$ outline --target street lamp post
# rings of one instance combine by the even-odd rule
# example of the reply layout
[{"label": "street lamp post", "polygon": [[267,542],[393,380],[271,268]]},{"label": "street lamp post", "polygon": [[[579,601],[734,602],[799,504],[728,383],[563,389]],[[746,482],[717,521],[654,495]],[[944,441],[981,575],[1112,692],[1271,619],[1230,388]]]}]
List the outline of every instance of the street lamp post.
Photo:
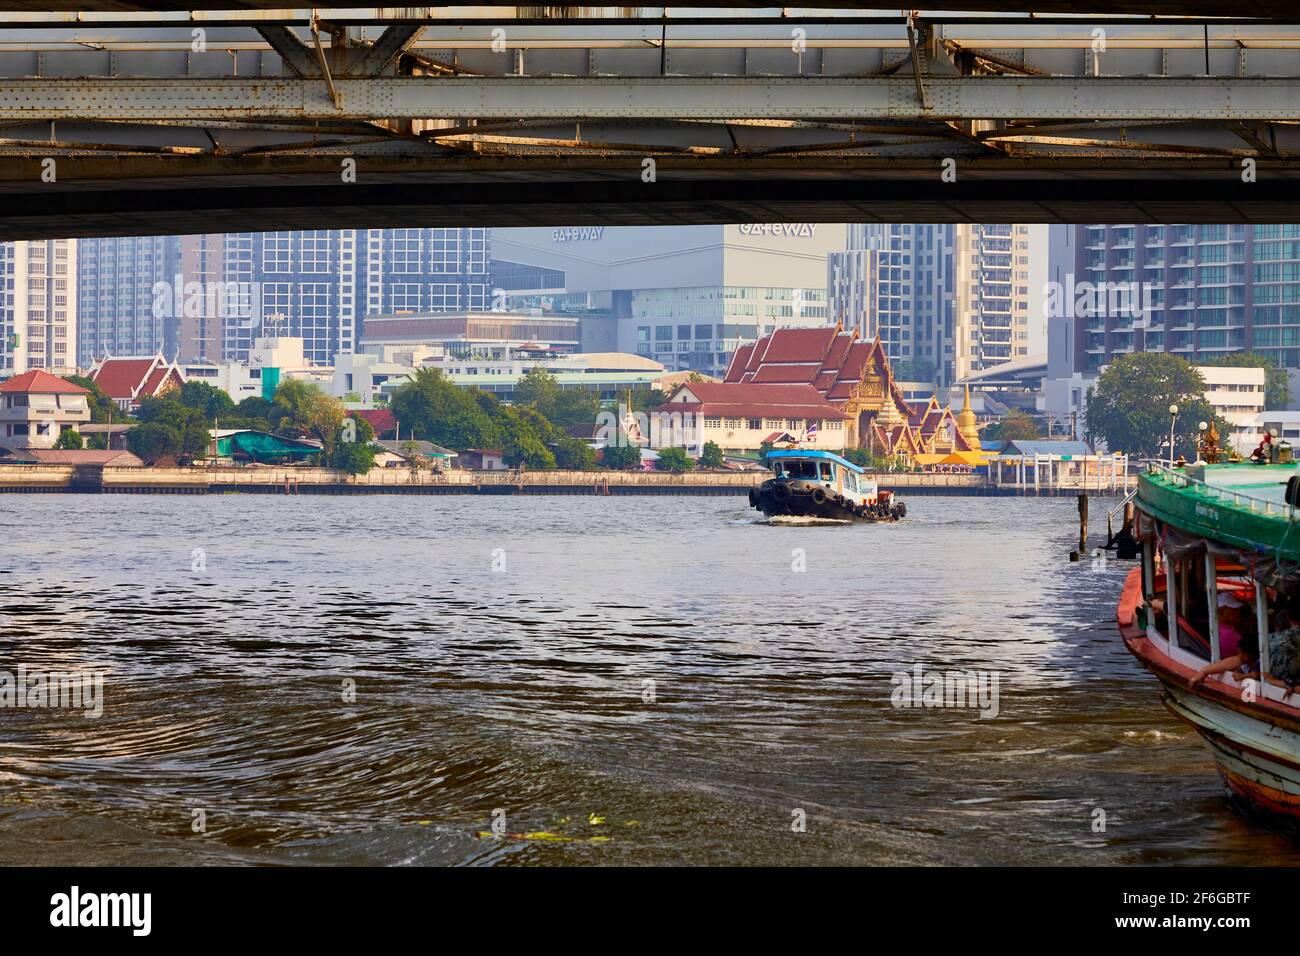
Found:
[{"label": "street lamp post", "polygon": [[1169,450],[1170,454],[1169,465],[1172,470],[1174,465],[1175,427],[1179,410],[1177,404],[1170,404],[1169,409],[1171,420],[1169,442]]}]

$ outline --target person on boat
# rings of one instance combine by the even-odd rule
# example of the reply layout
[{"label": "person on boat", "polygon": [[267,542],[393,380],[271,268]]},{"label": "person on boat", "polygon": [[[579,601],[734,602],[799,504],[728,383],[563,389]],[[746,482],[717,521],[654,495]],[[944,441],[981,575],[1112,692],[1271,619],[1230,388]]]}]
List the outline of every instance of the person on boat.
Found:
[{"label": "person on boat", "polygon": [[1191,679],[1190,683],[1192,687],[1214,674],[1232,672],[1239,678],[1258,678],[1258,660],[1259,654],[1257,637],[1252,633],[1242,633],[1234,654],[1222,658],[1218,661],[1204,665]]},{"label": "person on boat", "polygon": [[1258,647],[1257,630],[1253,616],[1249,611],[1248,606],[1231,592],[1225,591],[1218,594],[1217,600],[1219,623],[1219,635],[1220,653],[1224,657],[1236,654],[1244,634],[1250,634]]}]

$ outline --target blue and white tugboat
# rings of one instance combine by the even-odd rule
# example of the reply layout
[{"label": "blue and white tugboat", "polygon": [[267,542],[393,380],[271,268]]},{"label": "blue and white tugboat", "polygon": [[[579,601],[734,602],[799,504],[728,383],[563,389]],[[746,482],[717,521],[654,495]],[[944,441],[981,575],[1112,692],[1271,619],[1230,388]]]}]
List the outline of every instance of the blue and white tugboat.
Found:
[{"label": "blue and white tugboat", "polygon": [[802,516],[841,520],[894,521],[906,516],[906,506],[888,491],[880,491],[876,481],[866,475],[865,469],[828,450],[771,450],[765,458],[775,474],[758,488],[749,491],[750,505],[768,516]]}]

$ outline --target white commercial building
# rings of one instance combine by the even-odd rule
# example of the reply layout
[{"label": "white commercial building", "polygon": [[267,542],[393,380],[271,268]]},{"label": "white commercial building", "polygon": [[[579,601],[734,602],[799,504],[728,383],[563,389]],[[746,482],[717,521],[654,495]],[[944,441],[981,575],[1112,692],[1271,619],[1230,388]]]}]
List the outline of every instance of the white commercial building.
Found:
[{"label": "white commercial building", "polygon": [[508,299],[543,296],[593,311],[582,320],[582,348],[587,351],[628,352],[650,358],[671,370],[690,370],[721,376],[736,345],[754,340],[780,326],[818,326],[830,324],[827,302],[827,255],[846,246],[846,226],[810,223],[766,224],[648,227],[514,228],[492,230],[493,275]]},{"label": "white commercial building", "polygon": [[614,400],[629,390],[652,388],[664,374],[663,365],[645,357],[624,353],[572,353],[537,344],[521,347],[503,344],[489,347],[479,346],[470,357],[452,353],[438,345],[407,347],[386,346],[377,353],[338,354],[330,391],[337,397],[355,396],[355,400],[367,405],[387,399],[420,368],[438,369],[454,384],[463,387],[475,387],[512,401],[518,381],[533,368],[542,368],[552,375],[560,388],[586,388],[594,391],[604,400]]},{"label": "white commercial building", "polygon": [[1205,397],[1217,415],[1231,424],[1231,434],[1219,436],[1223,447],[1231,446],[1239,452],[1248,452],[1257,444],[1260,435],[1261,415],[1265,409],[1266,374],[1264,369],[1245,367],[1197,366],[1206,386]]},{"label": "white commercial building", "polygon": [[262,397],[270,400],[281,381],[289,378],[306,379],[328,388],[334,377],[333,367],[315,365],[305,357],[304,339],[295,336],[257,337],[250,348],[248,361],[230,361],[218,363],[191,363],[178,366],[185,381],[199,381],[224,390],[236,403],[248,397]]}]

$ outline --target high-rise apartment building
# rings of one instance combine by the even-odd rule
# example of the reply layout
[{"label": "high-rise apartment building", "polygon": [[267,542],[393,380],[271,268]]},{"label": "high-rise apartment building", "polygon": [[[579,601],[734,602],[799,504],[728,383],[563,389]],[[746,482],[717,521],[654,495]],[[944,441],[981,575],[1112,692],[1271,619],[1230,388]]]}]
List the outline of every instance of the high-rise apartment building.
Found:
[{"label": "high-rise apartment building", "polygon": [[73,373],[77,367],[77,301],[76,268],[78,245],[77,240],[45,240],[0,243],[0,376],[10,377],[36,368],[57,374]]},{"label": "high-rise apartment building", "polygon": [[1047,256],[1047,228],[1020,224],[958,224],[955,229],[954,252],[955,327],[951,339],[951,359],[954,382],[982,370],[1043,351],[1047,325],[1040,306]]},{"label": "high-rise apartment building", "polygon": [[879,336],[892,363],[905,374],[931,379],[940,386],[950,386],[970,373],[1044,351],[1046,330],[1040,303],[1047,256],[1045,227],[1005,224],[870,224],[849,226],[849,248],[828,257],[831,317],[869,338]]},{"label": "high-rise apartment building", "polygon": [[161,354],[170,361],[214,361],[219,343],[219,314],[226,304],[220,294],[221,262],[221,235],[183,236],[100,238],[80,240],[78,252],[78,362],[83,368],[104,357],[151,356]]},{"label": "high-rise apartment building", "polygon": [[1166,351],[1195,363],[1233,352],[1247,350],[1263,353],[1285,367],[1300,367],[1300,225],[1190,224],[1152,225],[1078,225],[1073,274],[1059,296],[1059,310],[1071,321],[1075,350],[1074,371],[1094,374],[1117,355],[1135,351]]},{"label": "high-rise apartment building", "polygon": [[1288,369],[1300,368],[1300,224],[1121,224],[1053,226],[1051,288],[1048,305],[1052,330],[1044,401],[1048,411],[1082,420],[1087,392],[1104,366],[1125,354],[1141,351],[1167,352],[1199,365],[1233,352],[1256,351]]},{"label": "high-rise apartment building", "polygon": [[365,315],[487,309],[490,303],[488,234],[486,229],[419,228],[228,234],[223,238],[223,280],[228,288],[246,289],[252,304],[245,315],[229,315],[222,321],[221,350],[225,360],[245,360],[257,336],[274,333],[302,337],[306,358],[318,364],[330,364],[338,352],[354,352]]}]

